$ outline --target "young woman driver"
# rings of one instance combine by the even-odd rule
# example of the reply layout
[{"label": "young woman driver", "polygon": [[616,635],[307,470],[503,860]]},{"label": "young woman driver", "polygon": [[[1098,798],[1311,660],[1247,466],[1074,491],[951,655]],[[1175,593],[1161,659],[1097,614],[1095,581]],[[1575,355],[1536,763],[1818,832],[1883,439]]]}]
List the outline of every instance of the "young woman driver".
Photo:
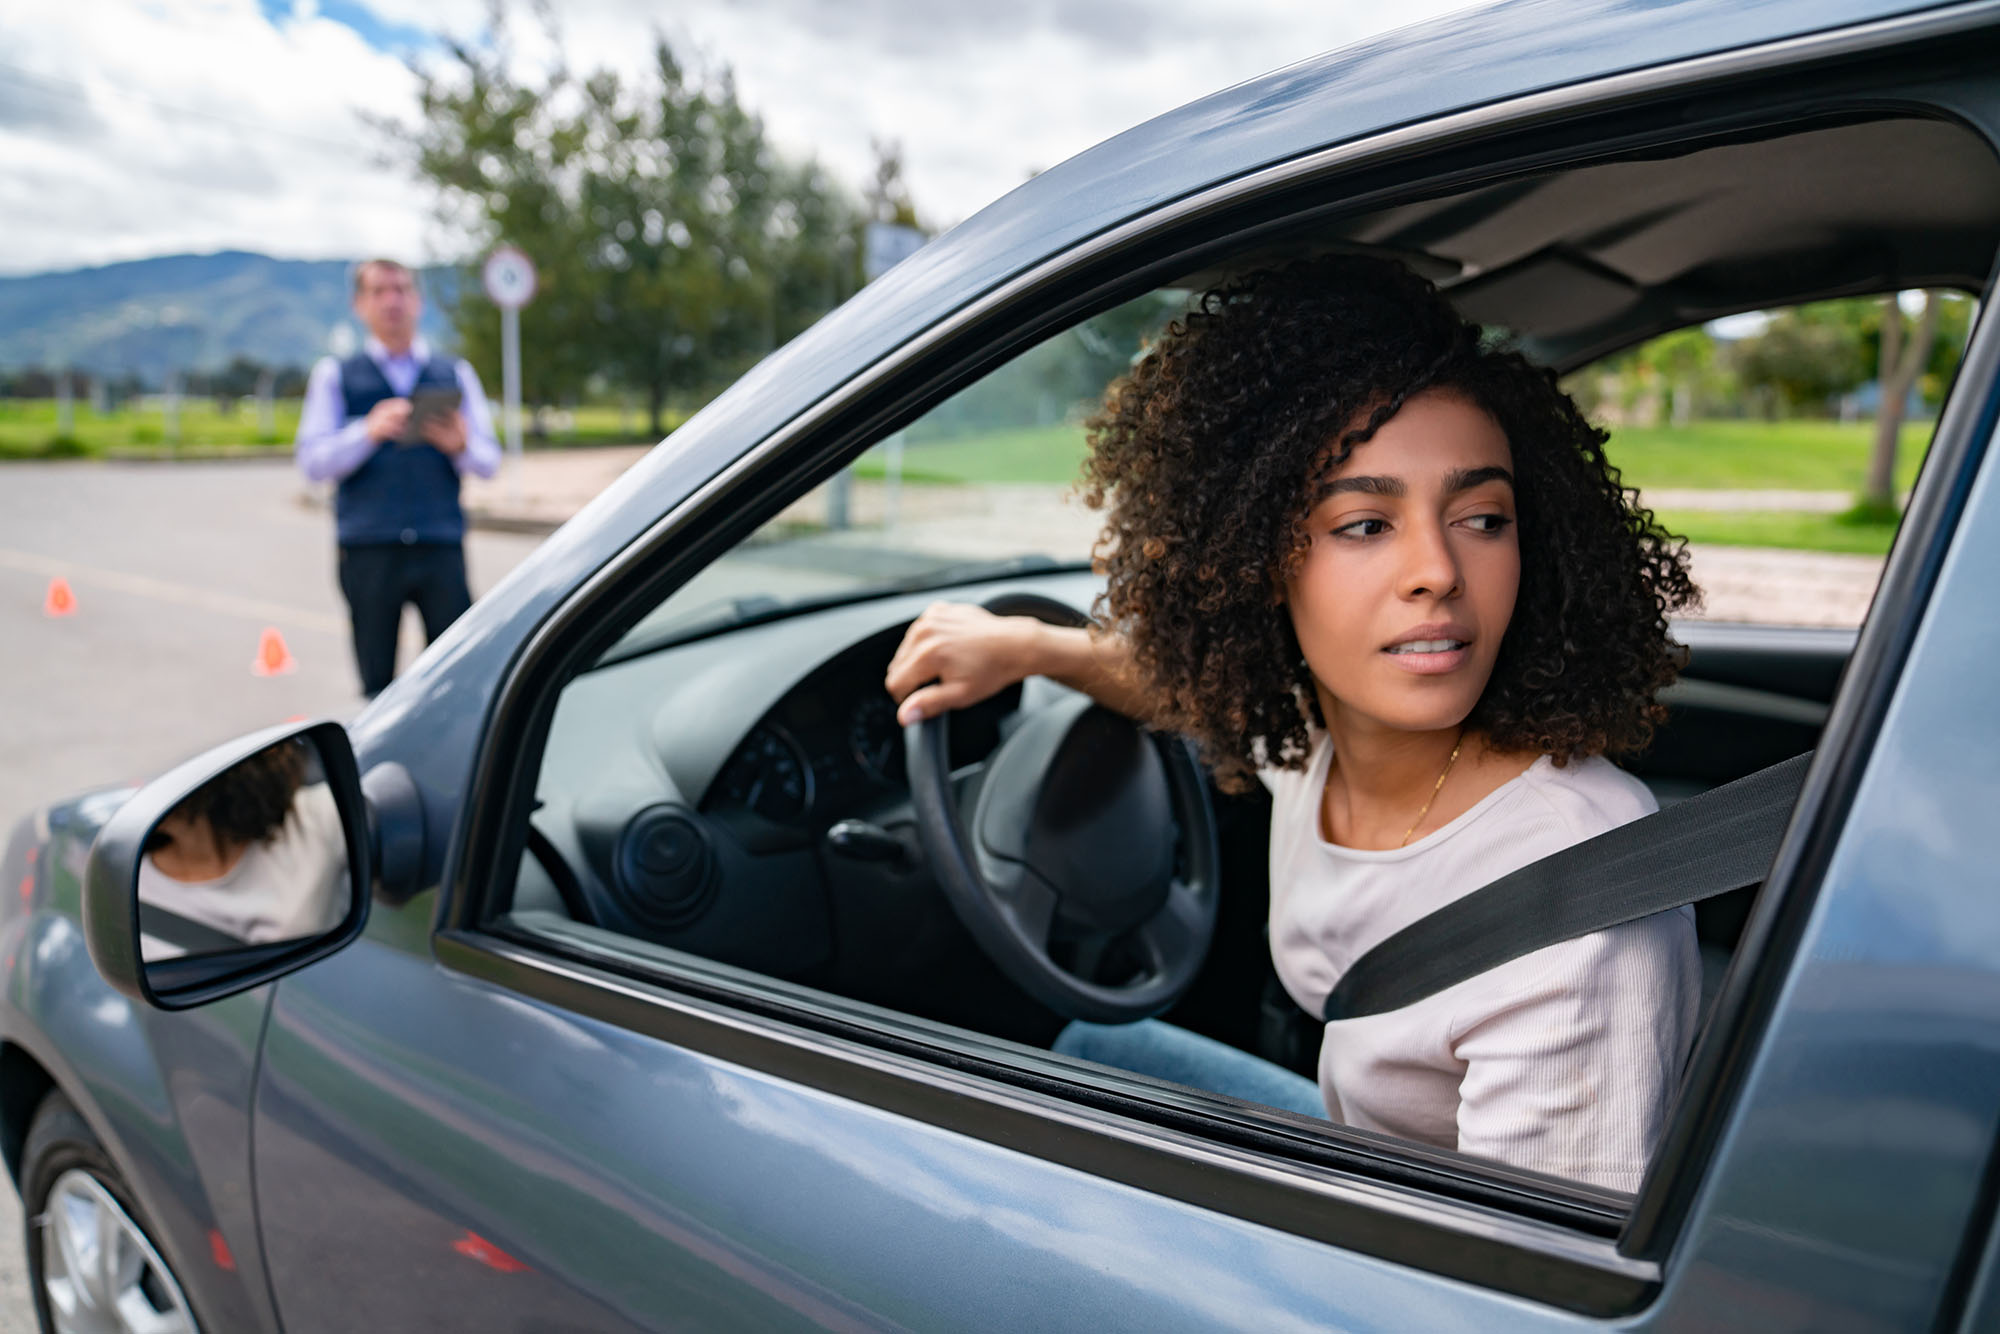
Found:
[{"label": "young woman driver", "polygon": [[[1350,255],[1263,272],[1206,294],[1109,393],[1091,426],[1086,499],[1109,512],[1097,556],[1108,581],[1093,630],[1066,629],[953,604],[932,607],[912,625],[886,676],[903,722],[973,703],[1032,673],[1057,679],[1130,716],[1192,736],[1224,790],[1261,780],[1272,795],[1269,940],[1277,973],[1297,1004],[1315,1015],[1344,969],[1383,937],[1505,873],[1656,809],[1647,788],[1603,757],[1642,749],[1663,712],[1654,698],[1678,667],[1665,616],[1696,599],[1681,550],[1622,489],[1594,430],[1546,372],[1482,339],[1429,284],[1396,264]],[[1685,908],[1536,952],[1396,1012],[1326,1025],[1317,1082],[1163,1023],[1068,1027],[1057,1051],[1615,1189],[1636,1190],[1693,1033],[1700,984],[1692,912]]]}]

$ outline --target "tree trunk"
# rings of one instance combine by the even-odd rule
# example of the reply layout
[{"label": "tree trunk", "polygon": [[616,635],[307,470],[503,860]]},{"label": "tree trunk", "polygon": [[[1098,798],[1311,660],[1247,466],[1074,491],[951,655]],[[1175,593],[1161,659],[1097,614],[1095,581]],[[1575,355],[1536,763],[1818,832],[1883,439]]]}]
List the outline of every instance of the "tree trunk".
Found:
[{"label": "tree trunk", "polygon": [[1887,514],[1896,510],[1895,469],[1900,430],[1907,396],[1929,359],[1939,317],[1940,301],[1928,291],[1915,333],[1905,344],[1902,313],[1895,294],[1885,297],[1878,375],[1879,397],[1874,440],[1861,508]]},{"label": "tree trunk", "polygon": [[651,436],[656,443],[664,437],[663,424],[663,413],[665,390],[665,377],[657,375],[648,382],[648,396],[649,428]]}]

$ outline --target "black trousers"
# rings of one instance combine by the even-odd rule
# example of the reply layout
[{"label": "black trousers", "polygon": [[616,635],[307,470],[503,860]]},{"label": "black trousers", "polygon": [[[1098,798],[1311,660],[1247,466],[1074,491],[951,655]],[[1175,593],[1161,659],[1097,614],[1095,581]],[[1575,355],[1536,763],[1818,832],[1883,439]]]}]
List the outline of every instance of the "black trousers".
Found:
[{"label": "black trousers", "polygon": [[471,605],[461,544],[386,544],[341,545],[338,558],[339,583],[349,606],[354,650],[364,694],[372,699],[393,680],[399,627],[403,605],[414,602],[421,614],[429,642],[434,640]]}]

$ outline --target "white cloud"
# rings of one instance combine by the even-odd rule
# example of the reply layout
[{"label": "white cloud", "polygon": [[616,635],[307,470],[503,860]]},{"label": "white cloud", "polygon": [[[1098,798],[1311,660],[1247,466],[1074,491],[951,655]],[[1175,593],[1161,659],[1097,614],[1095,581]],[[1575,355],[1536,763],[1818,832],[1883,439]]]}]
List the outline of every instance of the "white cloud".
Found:
[{"label": "white cloud", "polygon": [[[83,0],[0,17],[0,214],[9,220],[0,271],[20,272],[182,251],[235,247],[309,258],[389,251],[428,260],[451,252],[455,240],[433,221],[429,194],[382,159],[383,141],[356,114],[414,115],[414,80],[398,56],[380,51],[306,1],[273,23],[250,0]],[[1356,0],[1311,4],[1274,0],[1109,0],[1089,5],[909,0],[688,0],[669,9],[648,0],[573,0],[558,9],[571,65],[640,71],[658,26],[682,54],[734,67],[742,94],[788,153],[815,155],[857,188],[871,167],[871,137],[900,139],[918,208],[937,222],[959,221],[1038,170],[1190,99],[1382,29],[1460,8],[1466,0],[1421,0],[1396,7],[1392,21]],[[392,25],[470,35],[484,26],[484,0],[369,0],[368,9]],[[525,12],[514,23],[524,60],[546,54]]]},{"label": "white cloud", "polygon": [[38,7],[31,22],[18,8],[0,20],[0,73],[12,86],[6,115],[0,115],[0,214],[10,219],[0,267],[15,272],[181,251],[236,247],[302,255],[343,255],[375,250],[411,251],[423,246],[426,213],[420,194],[379,164],[378,142],[355,113],[361,105],[406,114],[413,105],[411,76],[398,59],[368,46],[351,28],[322,18],[298,17],[271,24],[251,0],[186,0],[170,5],[84,3]]}]

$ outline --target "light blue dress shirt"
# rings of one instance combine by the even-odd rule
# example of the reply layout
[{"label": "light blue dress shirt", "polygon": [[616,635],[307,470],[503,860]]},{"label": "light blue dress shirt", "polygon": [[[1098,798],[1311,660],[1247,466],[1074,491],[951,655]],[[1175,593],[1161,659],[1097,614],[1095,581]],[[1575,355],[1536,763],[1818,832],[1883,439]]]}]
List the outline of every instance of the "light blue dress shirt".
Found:
[{"label": "light blue dress shirt", "polygon": [[[295,458],[306,478],[316,481],[339,481],[360,468],[381,444],[367,436],[365,417],[346,422],[338,360],[328,356],[315,365],[308,382],[296,439]],[[450,458],[459,475],[494,476],[501,459],[501,450],[493,431],[490,411],[475,371],[461,358],[454,365],[466,426],[466,448]],[[431,350],[425,341],[417,338],[405,353],[393,354],[378,340],[370,336],[363,347],[398,396],[408,397]]]}]

